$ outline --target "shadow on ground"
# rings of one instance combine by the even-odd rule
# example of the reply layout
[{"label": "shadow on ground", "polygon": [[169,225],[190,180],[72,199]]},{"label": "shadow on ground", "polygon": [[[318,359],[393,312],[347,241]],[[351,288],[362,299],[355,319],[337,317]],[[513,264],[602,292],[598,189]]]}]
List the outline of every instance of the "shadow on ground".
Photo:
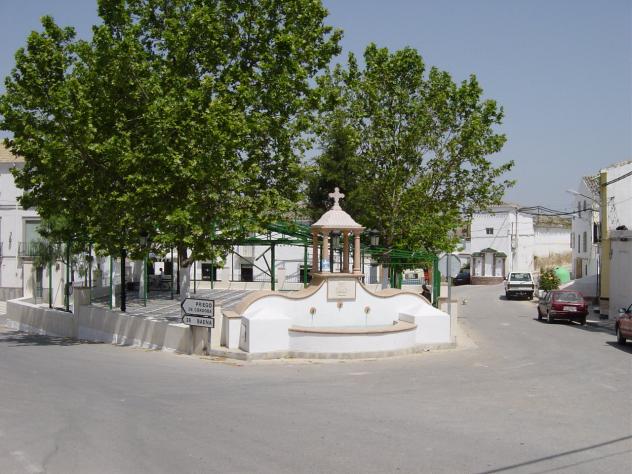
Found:
[{"label": "shadow on ground", "polygon": [[625,344],[619,344],[615,341],[606,341],[606,344],[627,353],[632,354],[632,341],[629,341]]},{"label": "shadow on ground", "polygon": [[13,347],[26,346],[49,346],[53,345],[62,346],[71,346],[83,344],[101,344],[101,342],[97,342],[77,340],[70,338],[28,334],[17,331],[8,331],[4,332],[0,332],[0,344],[7,344]]}]

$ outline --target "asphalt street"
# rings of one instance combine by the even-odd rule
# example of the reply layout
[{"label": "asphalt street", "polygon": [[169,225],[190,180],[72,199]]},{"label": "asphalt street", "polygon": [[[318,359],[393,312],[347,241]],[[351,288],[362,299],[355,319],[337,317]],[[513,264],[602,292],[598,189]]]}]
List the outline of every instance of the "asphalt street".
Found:
[{"label": "asphalt street", "polygon": [[389,359],[361,361],[278,361],[243,363],[162,353],[102,344],[90,344],[0,330],[0,473],[251,473],[376,473],[397,472],[452,473],[632,473],[632,345],[617,347],[613,334],[597,326],[537,322],[535,302],[505,300],[501,287],[458,287],[453,294],[459,298],[460,324],[470,338],[460,348]]}]

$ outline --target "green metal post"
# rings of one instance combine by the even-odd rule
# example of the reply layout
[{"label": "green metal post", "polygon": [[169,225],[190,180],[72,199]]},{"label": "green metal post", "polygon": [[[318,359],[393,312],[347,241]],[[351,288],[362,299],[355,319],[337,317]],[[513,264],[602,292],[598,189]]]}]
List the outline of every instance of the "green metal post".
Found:
[{"label": "green metal post", "polygon": [[69,291],[70,269],[70,243],[68,241],[66,251],[66,270],[65,293],[65,307],[66,311],[69,311],[70,298],[69,297]]},{"label": "green metal post", "polygon": [[146,253],[144,257],[144,266],[143,273],[144,271],[143,280],[143,285],[144,303],[145,308],[147,305],[147,293],[148,287],[147,283],[148,275],[148,253]]},{"label": "green metal post", "polygon": [[214,262],[211,262],[211,270],[210,281],[211,289],[214,289],[214,275],[215,267]]},{"label": "green metal post", "polygon": [[319,256],[320,256],[319,261],[319,266],[318,271],[321,272],[322,272],[323,251],[323,246],[322,241],[320,245]]},{"label": "green metal post", "polygon": [[270,269],[271,279],[271,290],[275,292],[275,245],[273,242],[271,245],[271,265]]},{"label": "green metal post", "polygon": [[52,263],[50,260],[48,263],[49,284],[49,308],[52,308]]},{"label": "green metal post", "polygon": [[308,250],[307,245],[305,245],[304,248],[304,255],[303,276],[303,281],[304,287],[307,287],[308,283],[307,281],[308,277],[307,272]]},{"label": "green metal post", "polygon": [[174,299],[173,282],[174,265],[173,260],[173,248],[171,248],[171,263],[170,282],[170,290],[171,294],[170,299],[172,300]]},{"label": "green metal post", "polygon": [[113,296],[113,267],[114,267],[113,263],[113,259],[111,255],[110,254],[110,259],[109,280],[109,307],[111,310],[113,306],[112,302]]},{"label": "green metal post", "polygon": [[196,261],[194,261],[193,264],[193,277],[194,295],[196,292]]},{"label": "green metal post", "polygon": [[126,312],[126,302],[127,294],[126,283],[127,285],[126,278],[126,266],[125,268],[127,254],[126,249],[122,248],[121,251],[121,262],[120,267],[121,275],[121,279],[120,312]]},{"label": "green metal post", "polygon": [[89,244],[89,258],[88,278],[89,280],[88,285],[91,289],[92,287],[92,244]]},{"label": "green metal post", "polygon": [[362,276],[362,279],[364,283],[365,281],[366,276],[365,271],[365,252],[364,248],[361,247],[361,266],[363,278]]},{"label": "green metal post", "polygon": [[439,298],[440,292],[441,278],[438,266],[438,257],[434,256],[432,264],[432,296],[433,304],[437,309],[439,306]]}]

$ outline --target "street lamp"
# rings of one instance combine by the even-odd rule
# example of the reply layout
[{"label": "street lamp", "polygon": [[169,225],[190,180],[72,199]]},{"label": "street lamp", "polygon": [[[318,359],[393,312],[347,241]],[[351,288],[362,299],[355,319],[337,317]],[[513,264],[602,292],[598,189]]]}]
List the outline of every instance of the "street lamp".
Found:
[{"label": "street lamp", "polygon": [[330,235],[331,243],[329,251],[329,258],[330,272],[334,273],[334,267],[335,255],[340,247],[340,241],[341,231],[333,230]]},{"label": "street lamp", "polygon": [[331,233],[331,235],[332,249],[336,250],[340,248],[340,242],[341,232],[336,230]]},{"label": "street lamp", "polygon": [[369,233],[370,243],[371,247],[375,247],[379,245],[379,233],[376,229],[372,229],[367,233]]}]

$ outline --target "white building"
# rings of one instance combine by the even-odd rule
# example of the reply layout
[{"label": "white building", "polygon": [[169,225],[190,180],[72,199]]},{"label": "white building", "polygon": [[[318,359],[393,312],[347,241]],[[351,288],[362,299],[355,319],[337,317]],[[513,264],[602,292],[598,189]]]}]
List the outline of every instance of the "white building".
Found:
[{"label": "white building", "polygon": [[528,271],[532,268],[533,250],[535,243],[535,235],[532,216],[524,214],[519,212],[519,206],[512,204],[507,204],[493,207],[488,211],[473,214],[470,229],[470,253],[476,253],[486,249],[493,249],[507,255],[505,273],[514,269]]},{"label": "white building", "polygon": [[61,304],[63,289],[62,273],[54,266],[50,276],[47,268],[35,269],[33,263],[34,243],[41,239],[36,231],[41,221],[35,210],[22,208],[17,201],[22,192],[16,187],[11,171],[13,167],[20,168],[24,166],[24,159],[13,155],[4,145],[0,143],[0,301],[23,296],[34,296],[48,298],[48,289],[50,284],[53,288],[56,304]]},{"label": "white building", "polygon": [[577,210],[572,220],[571,242],[572,252],[572,269],[573,279],[597,274],[599,265],[599,176],[587,176],[580,181],[577,191],[573,192],[574,198],[572,209]]},{"label": "white building", "polygon": [[[494,260],[487,259],[486,265],[482,260],[478,264],[474,258],[471,271],[473,276],[493,277],[496,282],[511,271],[535,271],[547,264],[563,264],[570,256],[570,220],[546,216],[535,216],[527,209],[523,210],[520,206],[511,203],[492,207],[489,211],[474,213],[470,226],[470,241],[466,245],[466,249],[474,256],[481,253],[494,254]],[[504,257],[504,265],[499,261]]]},{"label": "white building", "polygon": [[599,178],[602,240],[601,245],[600,273],[601,279],[600,298],[601,314],[608,314],[611,318],[616,316],[618,308],[632,304],[632,236],[630,232],[632,228],[632,160],[614,164],[600,171]]}]

